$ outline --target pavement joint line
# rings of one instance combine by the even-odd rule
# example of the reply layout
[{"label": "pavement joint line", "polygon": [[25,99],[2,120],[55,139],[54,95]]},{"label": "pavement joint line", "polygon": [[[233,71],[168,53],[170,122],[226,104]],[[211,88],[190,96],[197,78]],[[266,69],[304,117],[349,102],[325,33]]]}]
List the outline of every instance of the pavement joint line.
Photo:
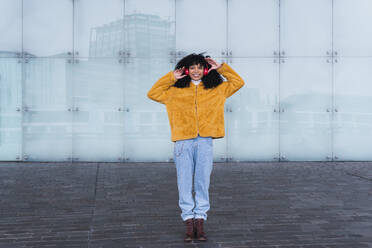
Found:
[{"label": "pavement joint line", "polygon": [[372,178],[365,177],[357,174],[348,172],[349,171],[344,171],[345,173],[351,176],[359,177],[360,178],[365,180],[370,181],[372,182]]},{"label": "pavement joint line", "polygon": [[89,227],[88,238],[88,248],[90,247],[91,234],[93,230],[92,227],[95,213],[96,205],[96,197],[97,187],[98,177],[100,165],[100,163],[97,163],[96,166],[96,177],[94,187],[94,203],[92,211],[90,223]]}]

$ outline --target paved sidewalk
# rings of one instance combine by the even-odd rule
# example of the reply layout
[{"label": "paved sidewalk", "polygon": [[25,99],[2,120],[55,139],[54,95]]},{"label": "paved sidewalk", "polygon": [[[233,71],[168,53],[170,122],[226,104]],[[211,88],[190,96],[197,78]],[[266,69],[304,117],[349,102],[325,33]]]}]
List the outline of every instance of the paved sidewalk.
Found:
[{"label": "paved sidewalk", "polygon": [[338,248],[372,248],[372,162],[326,162],[234,163],[215,163],[211,178],[210,194],[211,206],[205,226],[205,230],[209,240],[205,243],[194,241],[189,244],[184,244],[183,239],[185,228],[180,216],[175,165],[170,163],[36,163],[0,162],[0,248],[37,247],[87,247],[91,248],[140,247],[158,248],[171,247],[210,247],[305,248],[331,247]]}]

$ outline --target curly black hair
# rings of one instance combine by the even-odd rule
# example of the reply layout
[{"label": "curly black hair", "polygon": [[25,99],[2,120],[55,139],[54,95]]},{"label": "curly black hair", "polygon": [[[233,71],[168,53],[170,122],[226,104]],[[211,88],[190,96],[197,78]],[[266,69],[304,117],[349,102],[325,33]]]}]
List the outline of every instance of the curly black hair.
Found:
[{"label": "curly black hair", "polygon": [[[193,53],[184,57],[179,61],[175,67],[175,70],[183,67],[188,68],[192,65],[199,65],[199,64],[203,66],[203,68],[207,67],[208,69],[211,67],[202,54],[197,54]],[[202,76],[201,80],[204,84],[204,88],[208,89],[217,87],[217,86],[223,82],[223,79],[219,73],[214,69],[207,74]],[[183,88],[188,87],[190,86],[191,78],[188,74],[187,76],[177,80],[175,84],[172,86],[179,88]]]}]

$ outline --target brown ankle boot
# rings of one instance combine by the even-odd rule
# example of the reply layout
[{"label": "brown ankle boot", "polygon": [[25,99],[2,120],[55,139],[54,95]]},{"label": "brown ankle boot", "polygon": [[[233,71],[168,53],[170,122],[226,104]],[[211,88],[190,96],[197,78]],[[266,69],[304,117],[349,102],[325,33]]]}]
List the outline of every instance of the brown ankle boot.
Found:
[{"label": "brown ankle boot", "polygon": [[204,223],[204,219],[200,218],[201,219],[197,218],[199,219],[195,219],[195,223],[197,234],[197,240],[202,241],[206,241],[207,239],[206,234],[205,234],[203,229],[204,229],[203,225]]},{"label": "brown ankle boot", "polygon": [[184,222],[186,226],[186,232],[184,240],[185,242],[189,242],[193,240],[194,238],[194,231],[195,233],[194,226],[194,218],[190,218],[185,221]]}]

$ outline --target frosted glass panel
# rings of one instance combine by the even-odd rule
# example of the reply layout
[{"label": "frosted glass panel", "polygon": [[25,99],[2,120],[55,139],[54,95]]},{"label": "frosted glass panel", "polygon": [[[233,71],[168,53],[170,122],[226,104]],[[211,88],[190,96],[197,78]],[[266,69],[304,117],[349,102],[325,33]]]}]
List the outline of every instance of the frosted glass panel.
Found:
[{"label": "frosted glass panel", "polygon": [[68,52],[72,52],[73,20],[73,1],[69,0],[60,0],[56,1],[44,0],[28,0],[23,2],[23,36],[24,40],[23,45],[24,51],[34,56],[40,57],[57,56],[65,56]]},{"label": "frosted glass panel", "polygon": [[225,107],[225,118],[227,126],[228,151],[228,155],[234,161],[274,161],[274,157],[278,157],[278,125],[279,114],[273,111],[279,105],[278,96],[278,85],[279,67],[278,63],[274,63],[272,59],[263,58],[245,59],[240,59],[234,58],[230,65],[243,79],[245,84],[240,90],[226,100]]},{"label": "frosted glass panel", "polygon": [[334,32],[333,30],[334,38],[334,50],[338,52],[339,55],[346,56],[360,55],[363,56],[372,56],[372,30],[371,26],[372,20],[372,0],[338,0],[334,2]]},{"label": "frosted glass panel", "polygon": [[155,1],[147,0],[125,0],[125,51],[130,53],[125,55],[127,57],[145,57],[162,58],[167,57],[174,51],[175,41],[175,12],[174,8],[175,4],[175,0],[159,0]]},{"label": "frosted glass panel", "polygon": [[334,155],[338,157],[338,160],[372,160],[372,154],[371,150],[372,144],[372,72],[372,58],[343,58],[338,60],[334,65],[334,84],[335,91],[334,104],[335,108],[334,117]]},{"label": "frosted glass panel", "polygon": [[329,55],[332,51],[332,0],[281,0],[280,5],[280,40],[281,52],[284,51],[284,55],[293,56],[326,56],[328,51]]},{"label": "frosted glass panel", "polygon": [[124,127],[123,116],[124,118],[123,93],[124,78],[123,75],[123,64],[119,63],[117,59],[81,59],[75,60],[73,67],[73,75],[71,81],[71,85],[73,89],[73,101],[74,105],[73,110],[73,159],[81,161],[111,161],[118,162],[122,160],[123,154],[123,137]]},{"label": "frosted glass panel", "polygon": [[205,52],[212,57],[218,57],[222,55],[222,52],[226,52],[227,47],[226,40],[226,27],[227,23],[226,8],[227,4],[226,0],[205,0],[201,1],[197,0],[176,0],[176,44],[177,56],[181,57],[193,52],[198,53]]},{"label": "frosted glass panel", "polygon": [[331,63],[327,63],[327,58],[287,58],[284,63],[281,63],[280,82],[280,155],[284,156],[284,160],[296,161],[303,160],[316,160],[320,161],[330,159],[332,155],[331,152],[331,104],[332,97],[331,93],[332,81],[332,70]]},{"label": "frosted glass panel", "polygon": [[0,15],[0,32],[1,36],[0,43],[0,57],[18,57],[22,49],[22,0],[1,0]]},{"label": "frosted glass panel", "polygon": [[71,105],[71,85],[71,64],[69,64],[67,59],[57,58],[35,58],[33,59],[27,59],[24,65],[24,105],[25,111],[23,115],[24,138],[24,159],[36,161],[67,161],[71,155],[71,112],[68,111]]},{"label": "frosted glass panel", "polygon": [[124,139],[125,145],[125,156],[127,161],[160,162],[171,161],[173,158],[173,150],[174,142],[171,141],[171,134],[168,117],[165,105],[154,101],[147,97],[147,93],[156,81],[170,71],[174,69],[175,64],[171,63],[169,59],[144,59],[132,58],[129,64],[125,65],[125,78],[124,82],[125,86],[125,112],[124,129],[125,135]]},{"label": "frosted glass panel", "polygon": [[21,158],[22,138],[22,115],[21,108],[22,100],[21,91],[22,93],[21,83],[22,69],[20,60],[11,58],[0,58],[0,160],[17,160]]},{"label": "frosted glass panel", "polygon": [[123,22],[124,0],[112,0],[108,1],[96,0],[80,0],[75,2],[75,19],[74,37],[75,41],[74,45],[75,55],[83,57],[117,57],[120,50],[123,50],[124,44],[124,27]]},{"label": "frosted glass panel", "polygon": [[278,51],[279,47],[279,27],[278,23],[279,9],[279,1],[273,0],[228,0],[228,27],[229,55],[234,56],[240,57],[245,56],[272,56],[274,51]]}]

